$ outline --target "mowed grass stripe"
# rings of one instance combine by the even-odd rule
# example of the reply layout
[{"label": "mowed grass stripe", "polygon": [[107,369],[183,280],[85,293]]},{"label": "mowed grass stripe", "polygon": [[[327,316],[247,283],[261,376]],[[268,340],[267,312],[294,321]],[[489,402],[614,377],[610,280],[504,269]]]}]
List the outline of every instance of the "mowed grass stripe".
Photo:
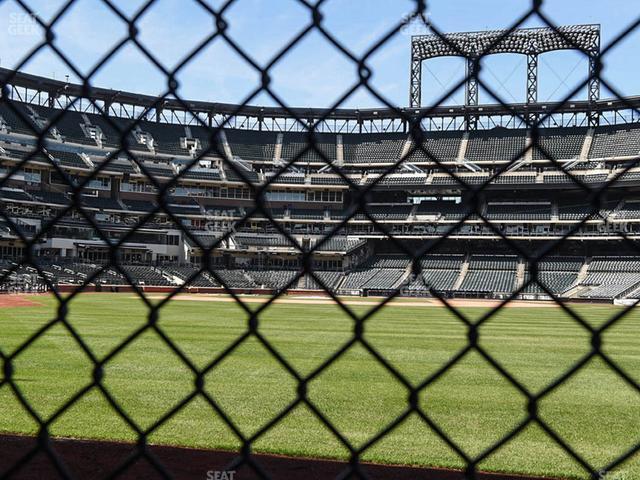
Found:
[{"label": "mowed grass stripe", "polygon": [[[640,396],[599,361],[595,359],[580,373],[540,402],[540,416],[595,466],[602,467],[639,440],[640,427]],[[476,455],[497,441],[525,417],[526,399],[476,353],[472,353],[422,393],[420,406],[468,453]],[[590,350],[590,339],[584,329],[560,309],[505,309],[481,327],[481,345],[523,384],[534,391],[541,390]],[[362,346],[354,347],[309,385],[309,397],[355,446],[365,443],[406,408],[407,392]],[[365,338],[414,384],[419,383],[467,345],[467,328],[445,308],[394,307],[383,310],[365,323]],[[113,359],[105,369],[104,385],[142,428],[148,427],[193,390],[193,375],[155,333],[147,332]],[[241,430],[249,436],[296,399],[296,382],[255,339],[245,342],[206,377],[206,389]],[[354,323],[337,306],[274,304],[261,315],[260,331],[300,374],[307,375],[352,337]],[[14,379],[28,400],[45,419],[73,393],[91,381],[92,364],[63,327],[58,325],[18,356],[14,363]],[[204,367],[247,329],[247,315],[234,303],[179,301],[162,308],[158,325],[199,368]],[[68,319],[98,357],[102,357],[147,321],[148,310],[141,301],[121,295],[83,295],[71,302]],[[534,425],[480,466],[486,470],[581,478],[586,474]],[[463,462],[414,415],[366,453],[364,459],[378,462],[462,468]],[[256,442],[256,451],[343,459],[347,452],[306,408],[297,407],[283,422]],[[238,448],[238,440],[205,402],[198,398],[149,437],[153,443],[227,449]],[[96,391],[91,392],[51,426],[54,435],[117,440],[135,440],[134,434]],[[6,355],[12,352],[44,323],[57,315],[54,300],[41,298],[42,307],[5,309],[0,312],[0,347]],[[640,378],[640,316],[634,311],[604,336],[604,350],[636,379]],[[36,426],[6,387],[0,389],[0,431],[16,433],[36,433]],[[571,306],[594,326],[606,321],[616,310],[610,307]],[[621,478],[640,478],[640,459],[634,458],[621,468]],[[461,311],[470,319],[479,319],[486,310],[471,307]],[[370,307],[354,305],[353,310],[362,316]]]}]

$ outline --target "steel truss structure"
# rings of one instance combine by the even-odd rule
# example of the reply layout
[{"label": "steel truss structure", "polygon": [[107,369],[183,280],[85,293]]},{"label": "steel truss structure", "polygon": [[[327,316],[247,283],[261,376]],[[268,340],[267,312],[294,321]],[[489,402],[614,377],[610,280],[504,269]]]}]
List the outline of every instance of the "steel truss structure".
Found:
[{"label": "steel truss structure", "polygon": [[[455,106],[440,106],[428,109],[418,108],[336,109],[328,113],[324,108],[284,108],[226,104],[188,100],[189,111],[178,100],[164,99],[160,104],[156,96],[92,87],[88,98],[80,85],[0,68],[0,78],[7,86],[8,95],[17,101],[88,113],[104,113],[115,117],[136,118],[140,116],[153,121],[189,125],[203,121],[212,126],[225,125],[231,128],[284,132],[304,131],[313,126],[317,132],[336,133],[408,132],[412,122],[419,121],[424,131],[448,131],[466,129],[470,118],[476,119],[475,129],[488,129],[500,126],[507,128],[525,128],[527,119],[537,118],[543,127],[574,126],[588,126],[594,116],[603,124],[635,123],[640,121],[640,96],[589,101],[532,103],[512,104],[507,107],[499,104]],[[535,71],[537,63],[528,66]],[[298,119],[306,119],[305,125]]]},{"label": "steel truss structure", "polygon": [[[479,61],[489,55],[509,53],[527,55],[527,104],[536,104],[538,97],[538,56],[544,53],[563,50],[573,50],[581,52],[589,58],[588,102],[592,105],[600,99],[599,63],[601,42],[600,25],[573,25],[556,28],[534,28],[479,32],[457,33],[444,35],[436,34],[413,36],[411,50],[410,103],[411,108],[420,108],[422,104],[422,66],[424,61],[435,58],[449,56],[466,58],[466,88],[465,105],[472,107],[479,105]],[[477,129],[477,116],[469,115],[468,129]],[[597,112],[591,111],[589,115],[589,125],[596,126],[598,122]]]}]

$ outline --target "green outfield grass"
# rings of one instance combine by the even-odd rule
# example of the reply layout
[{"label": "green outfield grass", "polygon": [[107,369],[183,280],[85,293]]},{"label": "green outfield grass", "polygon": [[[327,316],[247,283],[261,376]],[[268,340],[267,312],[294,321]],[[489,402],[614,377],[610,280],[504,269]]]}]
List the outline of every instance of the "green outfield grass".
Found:
[{"label": "green outfield grass", "polygon": [[[595,359],[580,373],[550,395],[540,404],[540,415],[584,458],[600,468],[640,440],[640,396],[602,363]],[[470,455],[477,455],[516,426],[525,417],[526,399],[476,353],[470,353],[454,368],[424,391],[421,398],[422,409]],[[560,309],[516,308],[503,311],[481,328],[481,345],[533,392],[544,388],[590,349],[590,336]],[[336,363],[310,383],[308,396],[352,444],[359,446],[381,430],[406,408],[407,391],[360,346],[354,346]],[[141,428],[147,428],[192,391],[194,376],[154,332],[146,332],[106,365],[104,385]],[[365,334],[370,343],[415,385],[427,377],[466,345],[467,333],[461,322],[443,308],[389,307],[366,322]],[[206,376],[205,388],[245,435],[251,436],[296,397],[296,382],[254,338],[243,344]],[[69,397],[92,381],[92,364],[65,329],[59,324],[21,353],[14,362],[14,378],[22,393],[44,419],[52,415]],[[353,324],[338,307],[315,305],[274,305],[261,315],[260,331],[302,375],[308,375],[351,336]],[[246,330],[246,315],[233,303],[176,301],[162,309],[158,325],[200,369]],[[146,321],[147,311],[143,303],[130,295],[86,294],[71,302],[67,318],[99,359]],[[484,470],[586,478],[584,471],[537,427],[532,426],[479,466]],[[460,468],[465,463],[414,414],[364,454],[365,461]],[[255,443],[255,451],[316,457],[344,458],[348,452],[306,407],[300,406]],[[236,449],[240,443],[231,431],[202,399],[198,398],[148,436],[151,443],[213,448]],[[134,440],[136,435],[94,388],[51,425],[52,434],[67,437]],[[9,355],[37,329],[57,314],[55,300],[38,296],[39,307],[0,309],[0,349]],[[635,379],[640,381],[640,316],[634,311],[604,336],[604,350]],[[36,425],[6,385],[0,389],[0,432],[35,433]],[[570,307],[595,326],[615,313],[613,306]],[[611,479],[640,479],[640,458],[635,456]],[[462,313],[474,319],[481,317],[483,309],[465,308]],[[353,310],[362,315],[371,307],[357,306]]]}]

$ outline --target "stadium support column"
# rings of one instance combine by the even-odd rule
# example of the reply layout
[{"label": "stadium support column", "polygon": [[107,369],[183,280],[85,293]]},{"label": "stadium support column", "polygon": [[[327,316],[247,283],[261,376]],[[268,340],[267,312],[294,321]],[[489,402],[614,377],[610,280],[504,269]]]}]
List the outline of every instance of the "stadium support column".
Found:
[{"label": "stadium support column", "polygon": [[[466,106],[476,107],[479,102],[478,71],[477,73],[478,57],[467,57],[466,74],[466,83],[465,102]],[[478,121],[477,115],[473,114],[467,116],[467,130],[476,130]]]},{"label": "stadium support column", "polygon": [[422,59],[415,50],[412,53],[410,81],[410,107],[415,108],[420,108],[422,103],[421,87],[422,85]]},{"label": "stadium support column", "polygon": [[538,89],[538,54],[527,54],[527,104],[533,104],[537,103]]},{"label": "stadium support column", "polygon": [[[538,55],[535,53],[529,53],[527,56],[527,104],[532,105],[536,104],[538,100]],[[530,125],[537,123],[537,115],[530,111],[527,116]]]},{"label": "stadium support column", "polygon": [[589,104],[589,127],[595,127],[599,126],[600,116],[595,104],[600,100],[600,88],[599,53],[599,48],[597,53],[591,53],[589,56],[589,82],[588,86]]},{"label": "stadium support column", "polygon": [[478,89],[478,81],[476,68],[477,64],[477,59],[473,57],[467,58],[466,79],[466,105],[471,106],[477,106],[479,102]]}]

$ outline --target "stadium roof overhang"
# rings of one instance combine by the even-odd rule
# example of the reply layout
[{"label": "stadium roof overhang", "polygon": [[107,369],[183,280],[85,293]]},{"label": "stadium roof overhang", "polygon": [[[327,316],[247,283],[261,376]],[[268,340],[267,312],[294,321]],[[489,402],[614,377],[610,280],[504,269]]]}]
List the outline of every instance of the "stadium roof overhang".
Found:
[{"label": "stadium roof overhang", "polygon": [[[12,93],[12,98],[34,103],[37,96],[41,105],[48,101],[53,107],[57,99],[90,99],[100,106],[117,104],[138,107],[154,112],[167,111],[186,112],[213,117],[217,116],[230,117],[251,117],[262,121],[268,119],[299,119],[306,122],[341,120],[361,123],[378,120],[397,120],[403,122],[416,118],[425,119],[463,117],[471,115],[482,116],[525,116],[529,114],[549,115],[554,114],[577,114],[594,112],[614,112],[620,110],[640,110],[640,96],[600,100],[596,102],[582,101],[551,102],[508,104],[490,104],[471,106],[439,106],[427,108],[400,107],[396,108],[348,109],[339,108],[333,109],[298,107],[289,108],[243,105],[186,100],[154,96],[71,83],[16,71],[0,67],[0,82],[3,87],[9,86]],[[30,93],[21,96],[20,91]]]}]

